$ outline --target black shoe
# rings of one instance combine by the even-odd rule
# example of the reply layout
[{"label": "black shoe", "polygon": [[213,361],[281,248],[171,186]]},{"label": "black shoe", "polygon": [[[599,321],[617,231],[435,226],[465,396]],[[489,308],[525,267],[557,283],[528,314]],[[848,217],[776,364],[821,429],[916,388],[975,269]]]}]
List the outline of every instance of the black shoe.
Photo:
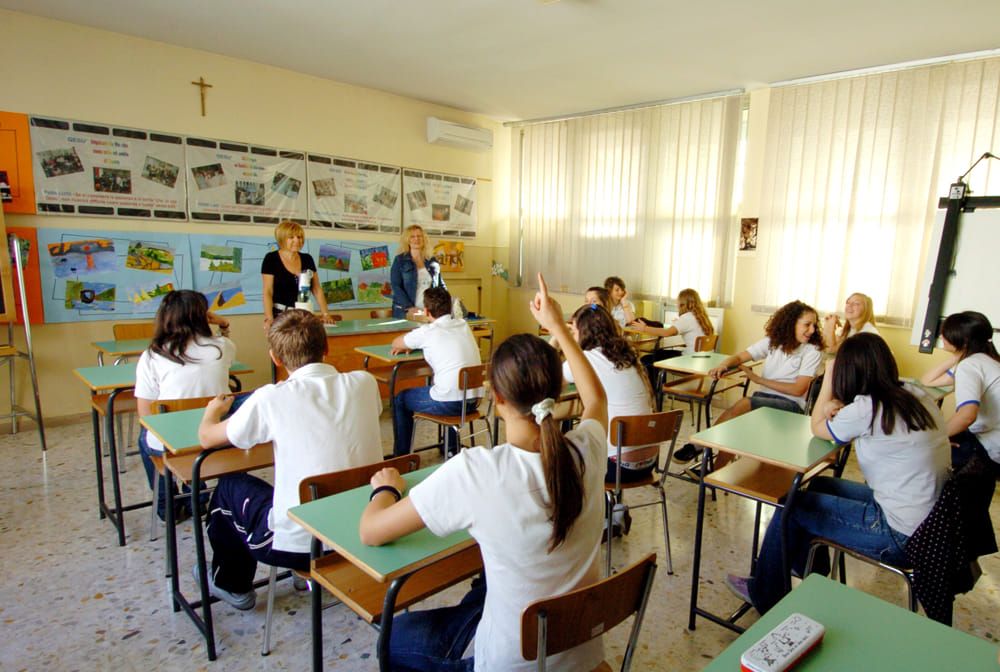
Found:
[{"label": "black shoe", "polygon": [[[623,534],[623,530],[622,526],[617,524],[613,524],[611,530],[612,528],[611,538],[620,538]],[[602,533],[602,543],[608,543],[608,528],[605,527]]]},{"label": "black shoe", "polygon": [[700,453],[700,449],[691,443],[686,443],[679,449],[674,452],[672,459],[678,462],[686,463],[691,461],[697,457]]}]

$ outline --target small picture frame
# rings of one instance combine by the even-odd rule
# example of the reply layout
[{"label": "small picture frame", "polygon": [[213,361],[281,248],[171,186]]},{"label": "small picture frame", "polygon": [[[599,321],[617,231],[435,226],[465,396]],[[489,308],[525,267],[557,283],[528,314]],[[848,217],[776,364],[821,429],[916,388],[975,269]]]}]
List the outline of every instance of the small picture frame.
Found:
[{"label": "small picture frame", "polygon": [[742,218],[740,221],[740,229],[738,243],[738,256],[745,257],[752,257],[756,255],[758,239],[758,228],[759,220],[756,218]]}]

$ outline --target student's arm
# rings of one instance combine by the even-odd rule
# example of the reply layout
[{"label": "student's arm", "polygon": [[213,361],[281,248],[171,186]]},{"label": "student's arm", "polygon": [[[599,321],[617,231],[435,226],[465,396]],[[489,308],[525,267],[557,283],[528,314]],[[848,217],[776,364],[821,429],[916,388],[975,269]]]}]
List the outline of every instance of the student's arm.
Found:
[{"label": "student's arm", "polygon": [[405,334],[401,334],[392,341],[391,348],[391,354],[409,353],[411,349],[407,345],[405,341]]},{"label": "student's arm", "polygon": [[829,440],[835,440],[829,430],[828,422],[844,405],[841,401],[834,399],[832,391],[833,373],[833,359],[826,365],[826,371],[817,400],[813,408],[811,416],[811,428],[814,436]]},{"label": "student's arm", "polygon": [[708,372],[708,376],[718,379],[725,375],[728,370],[739,366],[752,359],[751,354],[745,350],[728,357],[720,363],[720,365],[712,369]]},{"label": "student's arm", "polygon": [[655,327],[642,322],[641,319],[631,325],[631,328],[641,332],[662,337],[670,337],[678,334],[679,332],[675,326],[660,328]]},{"label": "student's arm", "polygon": [[824,317],[822,332],[824,341],[827,345],[827,352],[835,353],[840,346],[840,342],[837,336],[836,331],[839,321],[837,314],[829,314]]},{"label": "student's arm", "polygon": [[548,330],[559,344],[574,376],[579,396],[584,408],[581,418],[586,419],[594,419],[600,423],[603,432],[607,432],[608,423],[606,394],[596,374],[577,343],[572,337],[563,317],[561,308],[557,302],[549,296],[547,286],[541,273],[538,273],[539,291],[529,305],[532,314],[540,326]]},{"label": "student's arm", "polygon": [[954,384],[954,377],[948,372],[956,367],[960,359],[960,355],[956,355],[947,359],[927,372],[920,378],[920,382],[924,385],[929,386],[949,386]]},{"label": "student's arm", "polygon": [[815,376],[797,376],[794,382],[786,382],[773,380],[764,378],[755,373],[751,368],[741,365],[740,368],[751,381],[757,384],[775,391],[794,396],[802,396],[807,393],[810,384]]},{"label": "student's arm", "polygon": [[948,436],[951,437],[968,429],[974,423],[977,418],[979,409],[979,404],[974,402],[969,402],[958,408],[948,421],[946,428]]},{"label": "student's arm", "polygon": [[220,394],[211,400],[206,407],[198,432],[199,440],[203,448],[212,448],[224,446],[230,444],[226,431],[228,420],[222,420],[222,418],[232,405],[234,396],[230,394]]},{"label": "student's arm", "polygon": [[230,325],[229,321],[213,312],[209,311],[207,314],[207,320],[210,325],[213,324],[219,327],[220,335],[229,337]]},{"label": "student's arm", "polygon": [[270,274],[262,274],[262,297],[264,316],[264,330],[268,329],[273,319],[273,298],[274,276]]},{"label": "student's arm", "polygon": [[[425,526],[410,499],[406,497],[397,502],[394,494],[389,491],[383,491],[372,499],[361,516],[359,528],[361,542],[370,546],[379,546],[421,529]],[[406,482],[395,468],[385,468],[376,473],[371,480],[373,490],[383,485],[393,486],[402,496],[406,489]]]},{"label": "student's arm", "polygon": [[139,417],[145,417],[153,414],[153,407],[152,409],[153,400],[136,397],[137,411]]}]

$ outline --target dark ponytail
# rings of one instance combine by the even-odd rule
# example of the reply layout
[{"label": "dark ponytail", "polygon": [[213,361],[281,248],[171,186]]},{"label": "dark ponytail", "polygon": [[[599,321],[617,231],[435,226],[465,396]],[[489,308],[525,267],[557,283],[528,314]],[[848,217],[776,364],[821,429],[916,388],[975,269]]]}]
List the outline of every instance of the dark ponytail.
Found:
[{"label": "dark ponytail", "polygon": [[[507,338],[494,353],[490,369],[491,386],[509,405],[523,415],[532,416],[532,406],[546,399],[556,400],[560,395],[562,383],[562,368],[556,350],[537,337],[526,333]],[[558,422],[549,414],[539,424],[539,448],[551,509],[552,532],[549,548],[550,552],[563,543],[575,521],[582,513],[584,492],[583,483],[584,466],[581,452],[562,434]]]}]

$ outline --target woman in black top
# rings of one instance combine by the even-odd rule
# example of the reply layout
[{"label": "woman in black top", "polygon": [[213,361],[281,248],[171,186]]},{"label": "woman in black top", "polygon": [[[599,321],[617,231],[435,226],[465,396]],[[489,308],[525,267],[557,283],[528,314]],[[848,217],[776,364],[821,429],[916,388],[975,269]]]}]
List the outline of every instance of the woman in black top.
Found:
[{"label": "woman in black top", "polygon": [[267,253],[263,260],[261,270],[263,286],[264,328],[268,329],[274,316],[286,309],[294,307],[298,293],[298,279],[300,274],[306,271],[311,271],[310,289],[318,304],[324,322],[331,322],[325,297],[321,289],[315,263],[311,255],[300,251],[304,244],[304,231],[299,224],[287,220],[280,223],[275,230],[275,237],[279,245],[279,250]]}]

